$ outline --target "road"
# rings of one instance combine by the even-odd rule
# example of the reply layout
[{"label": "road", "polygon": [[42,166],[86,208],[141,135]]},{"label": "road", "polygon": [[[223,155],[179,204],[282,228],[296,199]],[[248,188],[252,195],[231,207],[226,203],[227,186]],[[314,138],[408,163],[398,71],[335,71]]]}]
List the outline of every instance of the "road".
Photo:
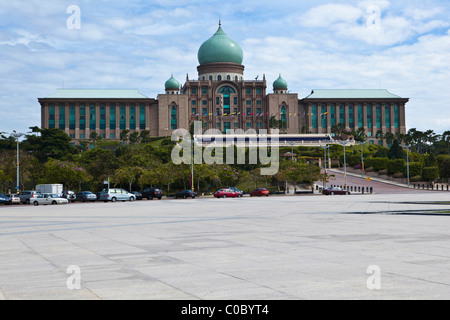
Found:
[{"label": "road", "polygon": [[[400,186],[371,179],[368,181],[366,176],[362,177],[347,173],[347,185],[350,187],[364,187],[365,190],[372,188],[374,193],[379,194],[402,194],[430,192],[438,192],[434,191],[421,190]],[[344,186],[345,182],[344,173],[340,171],[336,170],[330,170],[330,174],[335,175],[335,178],[331,178],[327,185],[327,186],[334,185],[340,186]]]}]

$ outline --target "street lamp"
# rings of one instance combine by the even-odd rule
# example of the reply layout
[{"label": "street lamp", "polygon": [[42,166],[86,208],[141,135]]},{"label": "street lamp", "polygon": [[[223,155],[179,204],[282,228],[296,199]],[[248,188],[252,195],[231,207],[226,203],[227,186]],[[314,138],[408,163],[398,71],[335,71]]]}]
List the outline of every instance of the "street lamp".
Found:
[{"label": "street lamp", "polygon": [[364,151],[364,144],[368,142],[366,141],[362,141],[364,142],[356,142],[361,145],[361,164],[362,174],[362,178],[364,175],[364,157],[363,159]]},{"label": "street lamp", "polygon": [[324,148],[324,175],[325,173],[324,180],[324,190],[327,187],[326,182],[327,166],[327,149],[331,148],[330,147],[329,144],[328,146],[320,146],[323,150]]},{"label": "street lamp", "polygon": [[402,147],[406,148],[407,152],[407,180],[408,188],[410,187],[410,183],[409,168],[409,150],[411,146],[412,145],[402,145]]},{"label": "street lamp", "polygon": [[17,178],[16,189],[18,193],[20,188],[20,184],[19,175],[20,175],[19,171],[20,167],[19,150],[19,143],[20,143],[19,139],[26,134],[15,132],[17,131],[12,131],[14,132],[9,135],[11,136],[17,140],[17,166],[16,164],[17,172]]},{"label": "street lamp", "polygon": [[291,145],[291,158],[292,162],[294,160],[293,151],[293,147],[295,143],[296,142],[289,142],[285,141],[285,144],[287,144]]},{"label": "street lamp", "polygon": [[349,140],[345,140],[347,141],[339,141],[338,143],[342,145],[344,149],[344,181],[345,179],[344,189],[347,190],[347,184],[346,167],[346,156],[345,147],[349,142]]}]

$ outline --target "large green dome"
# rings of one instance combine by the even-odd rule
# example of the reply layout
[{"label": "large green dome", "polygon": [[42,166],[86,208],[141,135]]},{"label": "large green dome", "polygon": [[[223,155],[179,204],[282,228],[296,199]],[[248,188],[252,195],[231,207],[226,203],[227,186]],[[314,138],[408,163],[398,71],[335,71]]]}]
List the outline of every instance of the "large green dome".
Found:
[{"label": "large green dome", "polygon": [[201,65],[209,63],[223,62],[227,62],[239,64],[242,64],[243,60],[243,51],[239,44],[227,36],[219,24],[217,32],[209,39],[203,43],[198,52],[198,60]]}]

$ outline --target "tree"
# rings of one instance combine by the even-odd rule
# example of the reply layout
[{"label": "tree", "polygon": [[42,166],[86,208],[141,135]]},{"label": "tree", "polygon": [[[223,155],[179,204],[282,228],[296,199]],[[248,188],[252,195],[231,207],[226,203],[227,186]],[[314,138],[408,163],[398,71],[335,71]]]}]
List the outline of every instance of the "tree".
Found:
[{"label": "tree", "polygon": [[45,174],[44,178],[42,182],[50,184],[53,183],[59,183],[63,184],[66,189],[72,189],[77,183],[80,192],[82,184],[91,180],[92,180],[92,176],[89,175],[84,168],[81,167],[72,162],[68,161],[63,161],[51,159],[44,165],[45,170]]},{"label": "tree", "polygon": [[404,154],[403,149],[400,145],[398,140],[394,140],[394,141],[390,149],[389,150],[387,155],[390,160],[400,159],[404,159]]},{"label": "tree", "polygon": [[122,167],[120,168],[115,170],[113,175],[111,178],[112,183],[116,185],[119,184],[123,183],[127,183],[129,187],[129,191],[132,191],[132,187],[135,182],[139,180],[139,176],[143,173],[143,169],[140,167]]}]

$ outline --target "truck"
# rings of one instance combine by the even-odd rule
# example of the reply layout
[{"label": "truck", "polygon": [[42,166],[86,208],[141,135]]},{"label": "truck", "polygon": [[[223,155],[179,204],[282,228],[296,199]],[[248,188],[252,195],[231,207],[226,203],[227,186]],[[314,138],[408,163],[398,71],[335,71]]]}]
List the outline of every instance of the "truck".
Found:
[{"label": "truck", "polygon": [[61,195],[61,194],[63,190],[63,185],[61,184],[42,184],[36,186],[36,191],[40,192],[42,194],[47,193],[52,194]]}]

